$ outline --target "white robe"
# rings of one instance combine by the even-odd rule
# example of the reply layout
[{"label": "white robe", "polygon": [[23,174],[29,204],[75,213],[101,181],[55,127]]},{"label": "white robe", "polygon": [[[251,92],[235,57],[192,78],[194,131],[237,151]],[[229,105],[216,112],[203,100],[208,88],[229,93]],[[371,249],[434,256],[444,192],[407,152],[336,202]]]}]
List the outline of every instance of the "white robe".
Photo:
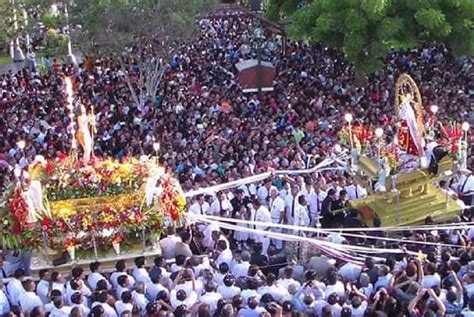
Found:
[{"label": "white robe", "polygon": [[400,104],[400,119],[405,120],[409,129],[410,134],[413,139],[416,146],[421,155],[422,151],[423,153],[422,138],[421,131],[419,131],[415,111],[411,105],[408,101],[405,101]]}]

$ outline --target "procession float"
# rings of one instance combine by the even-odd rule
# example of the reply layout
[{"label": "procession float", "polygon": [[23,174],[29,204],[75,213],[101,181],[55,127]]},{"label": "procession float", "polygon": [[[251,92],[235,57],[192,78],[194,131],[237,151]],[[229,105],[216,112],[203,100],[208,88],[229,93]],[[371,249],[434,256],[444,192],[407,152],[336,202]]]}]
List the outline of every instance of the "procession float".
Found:
[{"label": "procession float", "polygon": [[[1,218],[0,237],[3,249],[34,251],[32,267],[47,267],[51,265],[71,265],[78,261],[87,261],[97,259],[137,256],[155,250],[158,237],[166,226],[182,220],[186,201],[178,181],[159,164],[157,157],[125,158],[121,160],[94,157],[93,150],[95,116],[92,109],[87,113],[82,105],[75,105],[81,108],[79,115],[75,119],[71,85],[70,81],[66,80],[70,121],[68,129],[72,139],[71,152],[52,159],[37,156],[26,170],[15,170],[16,181],[6,193],[0,211]],[[20,149],[25,147],[24,141],[20,141],[18,145]],[[82,158],[78,157],[78,151],[82,149]],[[155,142],[154,147],[157,152],[159,144]]]},{"label": "procession float", "polygon": [[359,185],[368,189],[369,196],[350,202],[351,207],[359,211],[361,217],[367,225],[372,225],[375,218],[380,220],[380,226],[403,226],[423,223],[429,215],[434,221],[448,220],[461,213],[463,207],[460,201],[438,186],[443,181],[448,185],[454,176],[466,169],[467,137],[469,123],[450,122],[447,127],[436,119],[437,106],[432,104],[428,112],[423,109],[421,93],[414,81],[408,74],[403,74],[397,79],[394,108],[398,123],[392,134],[384,136],[384,129],[379,127],[372,131],[359,123],[354,123],[350,114],[346,114],[347,125],[341,134],[341,139],[344,144],[351,148],[352,154],[351,174]]}]

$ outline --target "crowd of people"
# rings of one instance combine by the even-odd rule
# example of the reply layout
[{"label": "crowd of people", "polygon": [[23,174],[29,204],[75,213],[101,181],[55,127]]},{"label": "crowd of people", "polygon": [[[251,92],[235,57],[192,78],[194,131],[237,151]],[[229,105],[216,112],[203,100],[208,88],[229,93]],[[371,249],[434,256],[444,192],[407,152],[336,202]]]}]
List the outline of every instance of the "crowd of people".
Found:
[{"label": "crowd of people", "polygon": [[[402,253],[391,255],[382,255],[382,261],[367,256],[362,264],[355,264],[316,253],[307,263],[288,262],[285,256],[272,245],[265,256],[262,251],[262,243],[253,242],[250,248],[233,248],[224,233],[218,229],[213,229],[210,243],[202,243],[192,237],[194,229],[185,226],[176,232],[171,227],[166,237],[161,240],[162,256],[156,257],[151,264],[142,256],[135,258],[133,267],[128,267],[124,260],[117,261],[114,271],[102,271],[100,262],[92,262],[87,271],[79,267],[73,268],[69,277],[58,271],[40,270],[38,282],[26,277],[23,269],[16,268],[6,286],[0,283],[0,306],[2,314],[12,316],[102,316],[106,317],[123,316],[237,316],[241,317],[268,316],[474,316],[474,267],[472,248],[460,241],[469,234],[474,239],[474,231],[450,230],[446,232],[419,232],[405,240],[407,249],[418,250],[424,243],[423,256],[415,256]],[[2,260],[0,264],[2,273],[7,264]]]},{"label": "crowd of people", "polygon": [[[256,21],[248,17],[200,20],[201,32],[193,42],[183,45],[173,57],[156,96],[140,107],[133,102],[120,66],[112,59],[97,60],[93,65],[70,66],[51,63],[46,76],[28,70],[0,75],[0,182],[3,189],[12,183],[15,168],[26,168],[37,154],[52,158],[70,151],[69,119],[64,90],[64,76],[72,76],[76,84],[76,97],[87,107],[94,106],[96,113],[95,155],[119,157],[154,155],[153,143],[159,139],[163,164],[178,177],[185,191],[219,184],[275,169],[301,169],[315,164],[331,153],[344,122],[343,115],[351,111],[357,121],[369,127],[383,126],[387,136],[394,136],[397,121],[393,108],[394,83],[400,73],[409,72],[420,85],[424,106],[439,105],[438,119],[442,122],[472,120],[473,89],[471,60],[455,60],[447,48],[441,45],[388,53],[383,71],[365,77],[365,84],[356,84],[352,67],[340,53],[320,45],[312,46],[299,42],[288,42],[285,54],[280,50],[265,50],[265,58],[276,66],[275,91],[256,95],[243,94],[237,85],[234,64],[245,57],[240,47],[251,40]],[[118,261],[114,272],[102,272],[100,263],[92,262],[88,271],[75,267],[68,277],[57,271],[42,270],[38,284],[25,276],[25,268],[2,260],[2,274],[12,278],[0,291],[0,305],[3,314],[34,316],[242,316],[474,316],[474,228],[436,229],[428,218],[428,230],[406,230],[399,241],[383,240],[384,232],[372,231],[366,238],[353,238],[339,234],[328,235],[328,240],[335,244],[360,243],[381,249],[400,248],[400,252],[366,257],[363,264],[332,258],[318,252],[305,263],[296,263],[288,253],[290,243],[245,231],[231,230],[193,221],[178,230],[171,228],[160,243],[163,255],[149,264],[144,257],[136,257],[133,269]],[[328,211],[345,209],[348,201],[366,196],[367,191],[344,172],[326,172],[321,174],[277,178],[212,195],[199,195],[188,202],[189,213],[311,227],[353,224],[358,220],[352,212],[333,214]],[[473,184],[472,179],[462,187],[468,192]],[[20,139],[26,142],[26,148],[17,146]],[[275,234],[289,232],[274,227]],[[473,170],[472,153],[467,166]],[[467,221],[474,220],[468,211]]]}]

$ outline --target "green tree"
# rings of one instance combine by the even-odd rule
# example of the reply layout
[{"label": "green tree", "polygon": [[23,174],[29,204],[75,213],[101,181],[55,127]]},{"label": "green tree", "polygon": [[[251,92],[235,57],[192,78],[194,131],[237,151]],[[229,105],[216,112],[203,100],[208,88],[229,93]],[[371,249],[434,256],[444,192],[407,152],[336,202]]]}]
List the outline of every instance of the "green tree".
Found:
[{"label": "green tree", "polygon": [[382,60],[390,49],[411,48],[424,44],[443,43],[452,49],[456,55],[472,55],[474,51],[474,33],[472,28],[474,13],[474,1],[470,0],[312,0],[271,0],[273,18],[284,15],[288,16],[290,37],[297,39],[303,39],[313,43],[320,42],[330,47],[342,50],[347,57],[355,66],[357,74],[366,73],[378,70],[383,66]]},{"label": "green tree", "polygon": [[[81,25],[80,31],[74,32],[75,42],[86,55],[114,57],[121,63],[126,82],[136,106],[140,108],[149,100],[155,97],[162,77],[166,69],[167,62],[179,45],[194,35],[197,29],[196,20],[196,15],[209,9],[217,2],[213,0],[99,0],[95,1],[85,0],[75,0],[75,6],[70,9],[71,24]],[[133,80],[129,71],[132,67],[137,70],[138,80]]]}]

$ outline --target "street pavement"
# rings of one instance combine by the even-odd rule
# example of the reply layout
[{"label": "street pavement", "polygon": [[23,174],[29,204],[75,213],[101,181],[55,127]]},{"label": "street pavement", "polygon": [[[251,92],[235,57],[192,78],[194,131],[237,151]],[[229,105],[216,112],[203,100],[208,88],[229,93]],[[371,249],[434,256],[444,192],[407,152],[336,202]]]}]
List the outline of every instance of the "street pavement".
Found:
[{"label": "street pavement", "polygon": [[[23,69],[25,65],[24,61],[20,62],[18,62],[7,64],[0,65],[0,75],[7,73],[10,71],[17,72]],[[82,59],[82,54],[79,52],[75,52],[74,54],[78,63],[80,63]],[[59,60],[64,62],[67,58],[66,56],[59,58]],[[38,57],[36,60],[37,64],[41,64],[41,61]]]}]

